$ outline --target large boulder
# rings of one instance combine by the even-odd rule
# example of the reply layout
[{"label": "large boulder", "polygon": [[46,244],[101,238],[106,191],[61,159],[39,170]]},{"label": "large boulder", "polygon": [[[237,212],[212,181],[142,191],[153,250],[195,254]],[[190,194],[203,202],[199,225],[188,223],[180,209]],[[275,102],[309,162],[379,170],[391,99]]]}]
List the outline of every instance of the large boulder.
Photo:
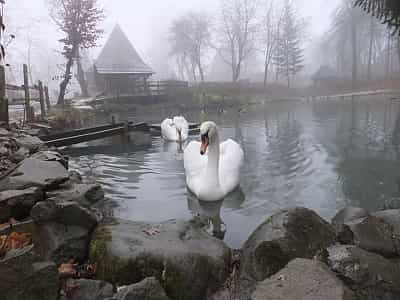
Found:
[{"label": "large boulder", "polygon": [[356,300],[355,295],[350,289],[346,287],[326,265],[318,261],[298,258],[293,260],[283,269],[271,277],[258,284],[255,291],[252,295],[251,300],[298,300],[302,299],[307,300]]},{"label": "large boulder", "polygon": [[400,256],[400,209],[391,209],[389,210],[385,210],[372,213],[373,216],[381,219],[392,226],[392,238],[394,242],[394,244],[396,248],[397,255]]},{"label": "large boulder", "polygon": [[64,184],[62,189],[58,189],[54,191],[47,192],[48,197],[59,200],[70,201],[74,201],[78,202],[81,206],[89,207],[101,200],[104,199],[104,192],[100,184],[96,184],[73,183],[71,184],[67,184],[64,188]]},{"label": "large boulder", "polygon": [[64,168],[68,169],[68,157],[66,157],[62,156],[59,152],[54,151],[50,151],[46,150],[48,151],[42,151],[38,152],[33,155],[32,154],[32,158],[38,159],[44,161],[52,161],[59,162]]},{"label": "large boulder", "polygon": [[210,236],[202,229],[196,226],[191,222],[172,220],[158,224],[153,224],[120,220],[115,220],[112,224],[104,225],[97,228],[92,239],[90,251],[90,261],[97,264],[97,278],[121,285],[136,283],[147,277],[156,277],[160,282],[171,299],[205,299],[208,293],[213,291],[223,283],[229,274],[230,250],[223,242]]},{"label": "large boulder", "polygon": [[57,266],[52,262],[36,262],[33,252],[32,246],[30,246],[20,250],[12,250],[8,252],[4,258],[0,260],[0,298],[6,300],[54,300],[58,299],[59,281]]},{"label": "large boulder", "polygon": [[43,224],[49,222],[57,222],[64,225],[69,226],[79,226],[84,228],[90,231],[97,225],[99,217],[91,209],[80,206],[77,202],[73,201],[61,201],[54,199],[48,199],[48,200],[39,202],[33,207],[30,213],[32,218],[39,224]]},{"label": "large boulder", "polygon": [[349,228],[353,235],[353,243],[363,249],[389,257],[393,257],[397,255],[397,249],[395,241],[393,238],[393,227],[387,222],[381,218],[376,217],[372,216],[367,216],[367,217],[350,221],[345,224]]},{"label": "large boulder", "polygon": [[9,190],[0,192],[0,223],[6,222],[11,218],[19,219],[23,219],[29,216],[31,208],[39,201],[43,200],[44,194],[40,187],[33,187],[23,190]]},{"label": "large boulder", "polygon": [[63,182],[68,181],[69,174],[65,168],[60,163],[53,161],[44,161],[33,158],[27,158],[21,163],[17,169],[12,172],[9,176],[0,181],[0,191],[11,189],[17,189],[15,190],[25,189],[31,187],[40,187],[45,190],[53,189]]},{"label": "large boulder", "polygon": [[37,137],[23,134],[15,138],[16,145],[17,144],[19,147],[23,147],[29,149],[31,153],[36,151],[40,149],[40,148],[44,146],[44,142]]},{"label": "large boulder", "polygon": [[86,228],[78,226],[73,226],[51,222],[38,226],[38,235],[39,241],[35,246],[37,251],[43,259],[55,261],[58,265],[64,262],[71,260],[82,262],[87,257],[90,239],[90,231]]},{"label": "large boulder", "polygon": [[342,209],[333,217],[332,222],[333,225],[337,225],[344,224],[347,222],[366,217],[369,215],[367,211],[365,209],[357,207],[346,207]]},{"label": "large boulder", "polygon": [[245,243],[243,247],[243,265],[242,272],[260,281],[268,277],[282,269],[288,262],[294,258],[313,258],[319,251],[333,243],[335,239],[335,232],[332,226],[320,217],[314,212],[305,208],[293,208],[291,209],[283,210],[272,216],[259,226],[251,235]]},{"label": "large boulder", "polygon": [[120,290],[115,297],[118,300],[134,300],[138,299],[155,300],[171,300],[166,294],[162,287],[158,281],[155,277],[151,277],[145,279],[138,283],[127,286]]},{"label": "large boulder", "polygon": [[114,297],[113,287],[111,284],[103,281],[92,280],[86,279],[68,279],[65,284],[66,287],[70,287],[72,291],[61,297],[61,300],[105,300]]},{"label": "large boulder", "polygon": [[379,255],[364,250],[354,245],[336,245],[328,248],[328,256],[327,261],[330,267],[356,294],[358,299],[369,300],[381,299],[390,300],[400,299],[400,269],[398,264]]}]

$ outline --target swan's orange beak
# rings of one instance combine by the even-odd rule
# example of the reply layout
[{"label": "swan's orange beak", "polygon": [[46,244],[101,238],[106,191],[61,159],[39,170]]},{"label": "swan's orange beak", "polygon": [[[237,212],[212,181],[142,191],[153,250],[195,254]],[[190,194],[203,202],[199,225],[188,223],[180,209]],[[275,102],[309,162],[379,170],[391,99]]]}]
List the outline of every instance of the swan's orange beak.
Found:
[{"label": "swan's orange beak", "polygon": [[207,148],[209,144],[209,140],[208,137],[202,137],[202,141],[200,149],[200,154],[203,155],[206,153]]}]

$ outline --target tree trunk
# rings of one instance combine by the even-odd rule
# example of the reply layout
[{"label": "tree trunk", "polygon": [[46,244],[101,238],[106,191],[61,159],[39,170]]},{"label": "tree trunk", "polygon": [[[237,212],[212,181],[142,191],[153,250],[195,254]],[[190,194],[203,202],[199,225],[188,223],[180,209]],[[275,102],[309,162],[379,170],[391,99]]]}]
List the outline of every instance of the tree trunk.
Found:
[{"label": "tree trunk", "polygon": [[370,26],[370,30],[369,34],[370,34],[369,48],[368,57],[368,62],[367,79],[369,80],[371,79],[371,75],[372,57],[373,45],[374,37],[375,33],[373,32],[375,31],[374,26],[374,19],[375,19],[372,15],[371,17]]},{"label": "tree trunk", "polygon": [[358,61],[357,42],[357,28],[356,19],[355,21],[353,16],[352,18],[351,30],[352,50],[352,85],[353,91],[356,87],[356,83],[358,78]]},{"label": "tree trunk", "polygon": [[400,34],[397,39],[397,48],[398,58],[399,68],[400,66]]},{"label": "tree trunk", "polygon": [[64,105],[65,101],[65,95],[67,87],[71,78],[71,70],[73,63],[73,57],[71,54],[70,57],[67,58],[67,62],[65,72],[63,81],[60,84],[60,90],[58,99],[57,104],[60,105]]},{"label": "tree trunk", "polygon": [[264,87],[268,86],[267,85],[268,74],[269,64],[267,62],[267,58],[266,60],[264,70]]},{"label": "tree trunk", "polygon": [[199,59],[198,66],[200,77],[201,82],[204,83],[204,72],[200,61]]},{"label": "tree trunk", "polygon": [[78,80],[81,90],[81,96],[84,97],[89,97],[87,82],[85,78],[85,75],[82,66],[81,62],[81,58],[78,50],[77,61],[77,72]]},{"label": "tree trunk", "polygon": [[388,30],[387,47],[386,67],[386,71],[385,78],[388,79],[389,79],[390,70],[390,66],[391,50],[391,33],[389,28]]}]

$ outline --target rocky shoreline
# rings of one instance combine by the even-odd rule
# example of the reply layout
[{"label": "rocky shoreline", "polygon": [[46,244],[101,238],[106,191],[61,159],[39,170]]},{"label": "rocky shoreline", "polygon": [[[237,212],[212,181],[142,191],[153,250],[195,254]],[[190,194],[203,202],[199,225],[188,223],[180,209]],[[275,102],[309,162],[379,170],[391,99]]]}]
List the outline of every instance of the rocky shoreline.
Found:
[{"label": "rocky shoreline", "polygon": [[322,299],[327,300],[400,299],[400,201],[389,199],[378,212],[370,213],[360,208],[348,207],[340,211],[329,223],[309,209],[298,207],[283,210],[268,218],[252,233],[240,250],[230,249],[220,240],[209,235],[198,221],[169,220],[161,223],[146,223],[110,218],[104,219],[102,211],[96,207],[105,199],[101,186],[88,181],[75,172],[68,171],[68,160],[54,149],[47,149],[37,137],[0,128],[0,290],[1,300],[130,300],[135,299],[158,300],[234,300]]}]

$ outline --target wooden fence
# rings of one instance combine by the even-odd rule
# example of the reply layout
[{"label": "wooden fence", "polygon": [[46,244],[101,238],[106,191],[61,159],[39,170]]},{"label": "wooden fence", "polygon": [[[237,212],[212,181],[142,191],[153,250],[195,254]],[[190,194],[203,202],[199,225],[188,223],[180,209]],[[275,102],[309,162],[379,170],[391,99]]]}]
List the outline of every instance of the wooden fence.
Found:
[{"label": "wooden fence", "polygon": [[25,120],[28,122],[35,122],[35,115],[33,106],[31,105],[31,101],[36,101],[40,102],[40,119],[45,120],[47,114],[50,110],[50,103],[48,87],[43,85],[41,81],[34,85],[30,85],[28,77],[28,69],[26,63],[23,66],[23,74],[24,82],[21,86],[6,83],[5,72],[4,66],[0,66],[0,122],[8,124],[9,122],[9,117],[8,108],[12,105],[23,105],[25,112]]}]

